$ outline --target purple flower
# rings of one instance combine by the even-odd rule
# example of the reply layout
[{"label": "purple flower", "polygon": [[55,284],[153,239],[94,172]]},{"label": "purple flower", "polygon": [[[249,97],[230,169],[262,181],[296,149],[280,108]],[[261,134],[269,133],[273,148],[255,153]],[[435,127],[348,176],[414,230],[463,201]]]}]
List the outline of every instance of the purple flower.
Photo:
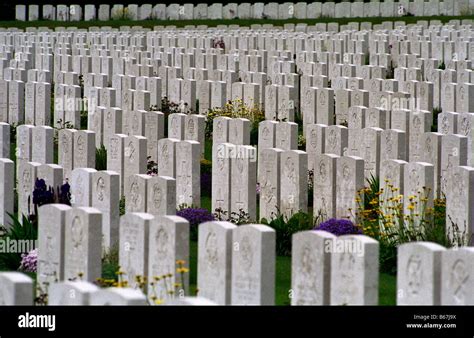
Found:
[{"label": "purple flower", "polygon": [[54,201],[54,193],[51,188],[47,187],[44,179],[36,179],[33,194],[33,204],[39,206],[55,202]]},{"label": "purple flower", "polygon": [[22,254],[21,256],[22,258],[20,266],[20,270],[27,272],[36,272],[37,270],[37,260],[38,256],[37,253],[37,249],[33,249],[35,250],[31,250],[28,254]]},{"label": "purple flower", "polygon": [[202,195],[209,196],[211,196],[212,188],[212,174],[210,173],[202,173],[201,176],[201,191]]},{"label": "purple flower", "polygon": [[66,181],[60,188],[59,199],[59,201],[58,202],[63,204],[70,205],[71,205],[71,199],[70,186],[67,180]]},{"label": "purple flower", "polygon": [[196,227],[200,224],[205,222],[212,221],[214,220],[214,216],[206,209],[198,208],[184,208],[186,209],[178,210],[176,214],[176,215],[185,218],[189,222],[191,227]]},{"label": "purple flower", "polygon": [[344,219],[337,219],[333,218],[321,223],[321,224],[313,229],[316,230],[321,230],[326,231],[333,234],[337,236],[352,234],[362,234],[362,230],[358,227],[353,224],[350,220]]},{"label": "purple flower", "polygon": [[60,191],[61,189],[61,194],[66,195],[70,193],[70,186],[68,182],[67,181],[61,186]]},{"label": "purple flower", "polygon": [[198,237],[198,228],[199,224],[210,221],[214,221],[215,219],[214,215],[210,213],[207,209],[197,208],[186,208],[177,211],[176,215],[185,218],[190,224],[190,237],[192,241],[197,241]]}]

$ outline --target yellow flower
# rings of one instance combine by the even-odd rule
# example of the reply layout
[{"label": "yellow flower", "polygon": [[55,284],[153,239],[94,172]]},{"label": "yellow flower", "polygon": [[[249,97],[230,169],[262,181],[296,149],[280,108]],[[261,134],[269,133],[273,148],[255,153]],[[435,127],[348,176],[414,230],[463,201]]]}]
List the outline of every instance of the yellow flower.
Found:
[{"label": "yellow flower", "polygon": [[164,300],[162,299],[157,299],[154,301],[155,305],[160,305],[164,303]]}]

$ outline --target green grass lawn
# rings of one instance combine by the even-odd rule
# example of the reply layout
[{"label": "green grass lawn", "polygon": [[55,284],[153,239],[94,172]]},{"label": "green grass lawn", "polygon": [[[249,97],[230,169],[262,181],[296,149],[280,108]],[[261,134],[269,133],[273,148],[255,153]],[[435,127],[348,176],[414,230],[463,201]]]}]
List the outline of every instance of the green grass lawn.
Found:
[{"label": "green grass lawn", "polygon": [[383,273],[381,272],[379,282],[379,305],[396,305],[396,276]]},{"label": "green grass lawn", "polygon": [[420,20],[439,20],[443,22],[447,22],[453,19],[459,20],[468,19],[473,19],[473,15],[465,15],[463,16],[429,16],[385,17],[357,18],[335,18],[323,17],[316,19],[288,19],[284,20],[264,19],[229,19],[211,20],[207,19],[203,20],[145,20],[139,21],[121,20],[99,21],[88,21],[64,22],[44,20],[34,21],[6,21],[0,22],[0,27],[15,27],[19,28],[34,27],[47,27],[51,28],[60,27],[70,27],[87,28],[93,26],[108,26],[116,28],[123,26],[141,26],[145,28],[152,28],[155,26],[170,26],[183,27],[189,25],[206,25],[210,27],[214,27],[218,25],[229,25],[233,24],[241,26],[249,26],[253,24],[272,24],[276,26],[281,26],[288,23],[305,23],[309,25],[313,25],[317,23],[324,23],[335,22],[341,24],[346,24],[350,22],[370,22],[377,24],[387,21],[403,21],[407,23],[415,23]]},{"label": "green grass lawn", "polygon": [[212,161],[212,140],[207,138],[205,140],[205,149],[204,158],[207,160]]},{"label": "green grass lawn", "polygon": [[207,196],[202,196],[201,199],[201,208],[209,210],[211,210],[211,197]]}]

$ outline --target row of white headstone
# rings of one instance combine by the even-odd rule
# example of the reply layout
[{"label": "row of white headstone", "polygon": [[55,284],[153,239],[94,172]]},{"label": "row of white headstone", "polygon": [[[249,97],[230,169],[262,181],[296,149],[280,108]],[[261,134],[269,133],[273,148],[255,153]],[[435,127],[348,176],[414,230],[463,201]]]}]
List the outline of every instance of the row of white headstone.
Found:
[{"label": "row of white headstone", "polygon": [[[367,3],[360,1],[343,3],[325,2],[314,2],[310,3],[302,2],[294,3],[288,2],[279,4],[275,2],[267,3],[230,3],[224,5],[220,3],[206,4],[158,4],[154,5],[150,4],[137,5],[133,4],[127,6],[116,4],[112,6],[106,4],[98,5],[98,11],[96,5],[85,5],[84,9],[79,5],[59,5],[55,7],[51,5],[42,5],[42,18],[47,20],[68,21],[94,20],[107,21],[111,19],[146,20],[152,19],[156,20],[229,19],[280,19],[284,20],[293,18],[302,19],[315,19],[321,17],[338,18],[361,17],[392,17],[403,16],[410,13],[416,16],[459,15],[465,15],[474,11],[474,7],[469,0],[431,0],[427,3],[419,0],[412,2],[405,0],[381,2],[376,1]],[[15,20],[26,21],[36,21],[40,19],[39,5],[16,5]]]},{"label": "row of white headstone", "polygon": [[[263,103],[268,120],[278,119],[287,121],[265,121],[260,125],[258,150],[249,146],[251,121],[240,118],[216,118],[213,129],[213,206],[236,212],[241,208],[253,217],[256,213],[256,182],[261,183],[261,209],[269,219],[278,206],[287,215],[307,208],[307,167],[314,169],[316,210],[339,218],[356,209],[356,191],[364,186],[364,180],[372,173],[381,177],[382,186],[386,179],[408,197],[429,188],[428,206],[432,204],[438,187],[446,187],[448,218],[469,232],[473,222],[472,203],[473,169],[464,166],[472,157],[472,76],[472,26],[426,28],[417,27],[395,31],[300,34],[277,31],[175,31],[123,33],[0,33],[3,73],[0,110],[3,121],[13,124],[28,119],[38,125],[21,125],[17,128],[19,207],[20,213],[30,213],[32,207],[30,198],[36,177],[45,179],[48,185],[59,187],[65,176],[63,171],[70,172],[74,203],[83,207],[95,207],[101,214],[100,240],[91,244],[101,254],[116,243],[121,243],[118,208],[120,196],[126,195],[126,212],[145,212],[160,218],[162,214],[154,208],[166,198],[164,214],[174,213],[177,204],[200,205],[199,162],[203,148],[203,119],[197,115],[172,114],[168,121],[168,138],[164,139],[164,116],[148,109],[164,95],[185,103],[193,109],[197,100],[221,108],[229,98],[242,98],[245,103]],[[60,130],[60,166],[52,164],[54,132],[50,125],[59,117],[79,128],[80,108],[54,104],[54,120],[48,123],[47,88],[41,81],[54,81],[54,94],[60,101],[82,99],[79,74],[84,76],[84,96],[90,100],[88,131],[67,129]],[[13,210],[14,166],[11,160],[4,158],[3,209]],[[297,150],[295,110],[302,107],[307,141],[306,152]],[[94,171],[95,148],[103,144],[108,150],[107,171]],[[437,107],[437,101],[443,108],[438,129],[446,136],[430,132],[432,112],[426,109]],[[147,156],[157,156],[159,180],[145,176]],[[238,58],[230,50],[210,49],[215,34],[223,34],[226,45],[239,50]],[[9,125],[1,124],[3,157],[10,157]],[[382,106],[383,102],[401,101],[418,98],[416,105]],[[387,79],[389,60],[397,65],[394,79]],[[436,69],[439,61],[446,57],[446,70]],[[370,51],[369,66],[364,64],[362,56]],[[50,249],[60,250],[60,246],[49,241]],[[299,84],[296,67],[304,72]],[[333,124],[348,121],[348,128]],[[31,103],[35,95],[39,108]],[[256,169],[256,153],[261,161]],[[85,232],[78,231],[74,236],[82,236]]]},{"label": "row of white headstone", "polygon": [[[109,129],[111,133],[147,133],[139,128],[145,113],[155,102],[159,109],[160,103],[159,97],[169,95],[172,101],[179,102],[194,110],[199,97],[199,111],[203,112],[212,107],[221,107],[228,100],[241,97],[247,105],[260,105],[265,108],[266,118],[293,121],[296,109],[302,110],[305,125],[313,123],[334,125],[334,112],[338,123],[350,120],[348,109],[354,106],[369,107],[367,126],[389,128],[394,117],[391,111],[405,109],[431,111],[433,107],[440,107],[447,113],[464,113],[472,111],[472,74],[470,61],[449,61],[447,70],[432,69],[437,65],[422,59],[415,59],[421,63],[395,69],[395,80],[383,79],[387,66],[378,64],[362,65],[354,58],[363,54],[345,54],[350,61],[328,67],[316,67],[316,65],[326,66],[324,62],[315,63],[305,51],[302,59],[295,62],[300,70],[304,70],[300,86],[295,73],[295,63],[291,61],[275,62],[275,56],[267,56],[275,67],[266,66],[265,57],[246,55],[239,56],[243,64],[233,70],[221,70],[229,66],[216,65],[216,60],[205,66],[221,75],[211,74],[205,69],[186,66],[162,66],[154,68],[162,78],[138,76],[136,86],[134,77],[119,75],[110,75],[112,67],[97,69],[94,74],[82,69],[84,77],[84,93],[89,105],[89,129],[96,132],[97,145],[106,143]],[[27,82],[26,86],[21,81],[24,77],[22,68],[9,67],[4,70],[2,88],[0,110],[3,122],[20,124],[26,122],[50,125],[48,95],[43,90],[46,83]],[[75,103],[82,100],[77,79],[70,83],[66,75],[71,74],[71,66],[59,72],[60,57],[54,64],[55,84],[54,125],[58,120],[70,122],[77,129],[80,118],[80,111]],[[467,47],[462,41],[454,45],[454,50],[461,51]],[[100,58],[88,57],[92,64],[100,64]],[[200,60],[208,59],[196,54],[196,67]],[[111,76],[113,88],[106,87]],[[402,54],[391,62],[404,58],[407,54]],[[232,58],[228,55],[224,55],[224,63]],[[435,84],[420,80],[424,76]],[[328,53],[319,53],[323,59],[328,57]],[[112,123],[105,132],[105,123]],[[397,107],[392,107],[392,101],[397,101]],[[401,85],[403,93],[396,92]],[[331,88],[325,88],[328,84],[331,79]],[[452,58],[449,52],[444,58]],[[439,95],[442,89],[447,95]],[[237,71],[241,81],[237,82]],[[201,81],[199,77],[210,77]],[[98,82],[97,77],[106,79]],[[269,80],[274,84],[265,85]],[[473,58],[473,54],[463,56]],[[106,72],[108,76],[96,72]],[[383,50],[388,51],[385,43]],[[444,56],[432,56],[440,59]]]},{"label": "row of white headstone", "polygon": [[[259,155],[259,176],[256,169],[256,149],[250,146],[219,143],[213,149],[214,153],[212,210],[221,209],[227,212],[238,212],[242,208],[252,219],[256,220],[256,189],[257,177],[261,187],[260,202],[260,218],[272,219],[280,211],[288,217],[300,210],[307,211],[307,162],[314,163],[314,204],[313,209],[315,216],[347,218],[357,209],[356,193],[364,187],[364,178],[370,177],[364,169],[367,161],[359,157],[335,154],[331,151],[312,153],[289,149],[283,152],[277,148],[264,148]],[[155,214],[173,214],[176,207],[184,205],[200,205],[199,168],[199,146],[198,142],[169,139],[160,140],[160,165],[157,178],[145,174],[146,167],[145,156],[146,146],[144,137],[114,135],[123,141],[117,152],[110,150],[108,157],[126,165],[114,168],[111,160],[110,171],[97,171],[86,164],[71,171],[72,203],[76,206],[92,206],[98,208],[108,216],[110,225],[104,233],[108,247],[116,242],[110,232],[117,228],[121,178],[127,178],[123,194],[126,198],[126,212],[147,212]],[[420,204],[415,213],[426,207],[432,207],[436,189],[436,178],[450,188],[443,192],[447,197],[447,220],[456,224],[462,232],[470,233],[471,215],[469,206],[470,198],[462,199],[463,195],[471,196],[464,187],[469,187],[472,181],[472,168],[463,166],[466,161],[466,147],[451,145],[449,149],[441,145],[466,138],[454,135],[447,135],[439,138],[444,141],[438,147],[441,152],[441,161],[446,167],[441,176],[435,175],[436,166],[425,162],[407,162],[397,159],[374,160],[374,165],[380,170],[368,171],[369,174],[380,175],[382,189],[392,185],[400,194],[408,196],[419,195],[424,188],[426,195],[428,205]],[[19,209],[22,214],[31,213],[33,206],[31,196],[36,178],[43,178],[48,185],[56,188],[63,183],[63,168],[45,161],[32,163],[30,158],[18,161]],[[5,158],[5,197],[3,201],[3,217],[8,220],[7,213],[12,211],[13,194],[8,192],[14,168]],[[216,130],[216,140],[219,140],[220,122],[230,120],[219,118],[215,120]],[[50,128],[21,125],[18,130],[30,130]],[[380,153],[379,141],[367,144]],[[452,148],[458,149],[460,162],[455,162]],[[409,199],[405,198],[405,211],[409,214]],[[36,140],[41,149],[52,150],[51,146],[43,148],[41,140]],[[447,154],[448,160],[442,161],[443,154]],[[330,126],[340,130],[344,130],[342,126]],[[66,146],[66,141],[62,140],[60,147]],[[132,156],[127,156],[127,146]],[[29,140],[25,135],[22,140]],[[372,156],[377,159],[381,155]]]},{"label": "row of white headstone", "polygon": [[[189,264],[189,224],[185,219],[175,216],[155,216],[145,213],[130,213],[121,217],[119,254],[120,282],[128,282],[126,289],[100,289],[93,284],[101,275],[101,238],[102,216],[97,209],[85,207],[70,208],[64,205],[47,205],[40,208],[39,221],[39,239],[37,284],[41,293],[48,293],[50,305],[94,305],[98,304],[135,305],[160,302],[171,304],[181,302],[186,303],[185,297],[189,296],[189,275],[176,269]],[[377,305],[379,293],[379,243],[372,238],[362,235],[348,235],[337,237],[324,231],[305,231],[293,234],[292,265],[292,281],[288,296],[292,305]],[[272,305],[275,301],[275,231],[267,226],[256,224],[237,226],[227,222],[210,222],[199,225],[197,281],[198,295],[212,303],[224,305]],[[398,250],[397,305],[470,305],[474,302],[471,281],[473,250],[467,247],[450,249],[428,242],[417,242],[401,245]],[[0,273],[0,303],[7,305],[27,305],[33,302],[33,282],[28,276],[15,272]],[[143,285],[139,284],[140,277],[148,277]]]},{"label": "row of white headstone", "polygon": [[[392,101],[386,96],[400,87],[406,95],[391,95],[401,101],[410,102],[410,97],[419,97],[421,103],[417,106],[399,105],[399,109],[414,108],[429,110],[433,107],[441,107],[447,111],[468,112],[470,87],[465,88],[464,82],[470,83],[470,65],[463,61],[448,62],[446,71],[435,69],[439,63],[428,58],[450,61],[455,53],[460,59],[473,58],[472,52],[466,52],[467,41],[457,41],[453,46],[451,41],[437,42],[441,48],[433,48],[435,42],[420,46],[420,42],[410,41],[411,50],[418,49],[423,59],[407,58],[408,51],[403,52],[403,42],[394,41],[391,49],[386,41],[378,41],[378,36],[369,42],[369,34],[359,32],[360,41],[351,40],[346,48],[360,44],[357,53],[346,53],[341,61],[341,50],[335,46],[331,36],[322,37],[330,52],[317,52],[317,64],[313,50],[322,50],[321,40],[316,47],[304,42],[304,37],[298,37],[295,45],[286,47],[292,50],[301,48],[308,51],[300,53],[296,62],[290,61],[288,53],[279,52],[285,61],[277,61],[277,55],[244,55],[214,54],[206,55],[196,53],[195,58],[181,52],[176,55],[174,64],[169,64],[167,60],[179,50],[172,48],[173,54],[167,52],[152,66],[140,64],[134,66],[127,61],[129,75],[123,77],[124,67],[117,64],[115,60],[124,61],[116,57],[56,54],[54,65],[55,94],[62,104],[55,104],[55,125],[59,118],[70,122],[77,127],[77,109],[73,109],[73,116],[68,117],[67,101],[81,97],[78,76],[68,77],[71,71],[84,74],[84,94],[90,101],[90,113],[122,106],[124,116],[131,110],[148,110],[149,105],[159,104],[159,89],[161,81],[161,96],[168,96],[177,103],[182,101],[194,110],[198,96],[201,110],[222,105],[225,100],[240,97],[247,103],[264,105],[268,120],[274,118],[294,120],[294,110],[300,108],[305,114],[305,122],[332,124],[334,109],[336,109],[337,122],[347,118],[347,108],[351,106],[369,106],[378,109],[383,98],[386,103]],[[3,78],[14,83],[3,83],[2,101],[9,102],[11,113],[2,112],[3,122],[21,122],[25,121],[24,86],[16,81],[26,81],[26,71],[15,67],[32,67],[31,63],[23,65],[15,60],[16,66],[6,68]],[[393,53],[392,62],[400,67],[395,70],[395,80],[383,80],[388,67],[387,62],[382,62],[376,57],[388,59],[386,53]],[[301,95],[305,100],[300,100],[295,64],[302,73]],[[364,65],[363,55],[369,50],[376,59],[370,58],[370,65]],[[43,84],[30,84],[40,96]],[[440,88],[452,93],[441,101]],[[276,49],[283,50],[286,36],[280,38],[272,40],[284,43]],[[423,76],[434,83],[433,87],[421,81]],[[135,98],[130,98],[129,90],[136,87]],[[136,75],[140,81],[135,87],[135,78],[129,79],[130,74]],[[41,112],[36,122],[45,120]],[[106,88],[111,79],[114,88]],[[160,79],[152,77],[151,70],[155,75],[159,73]],[[248,38],[242,37],[244,44],[249,44]],[[268,43],[267,49],[273,50],[272,43]],[[333,100],[336,96],[338,104],[334,107]],[[140,78],[140,72],[144,72],[148,75]],[[33,104],[34,99],[28,101],[28,107]],[[191,37],[184,35],[184,43]],[[28,76],[28,83],[36,78]],[[84,60],[87,67],[80,69]],[[332,88],[326,88],[330,79]],[[39,98],[40,107],[45,99]],[[105,87],[101,91],[92,87]],[[37,67],[52,67],[36,64]],[[7,60],[13,55],[6,54]],[[256,48],[266,48],[260,44]],[[269,81],[274,85],[265,85]],[[383,109],[392,110],[391,106]],[[29,95],[33,97],[33,89]],[[460,86],[453,86],[457,82]]]},{"label": "row of white headstone", "polygon": [[[250,132],[248,128],[242,127],[247,136],[234,138],[233,143],[229,142],[233,124],[250,125],[249,120],[220,117],[214,120],[213,169],[212,210],[220,209],[228,214],[237,213],[242,209],[249,214],[251,219],[256,219],[256,182],[260,184],[259,218],[271,219],[281,213],[288,217],[298,211],[307,211],[308,169],[314,172],[313,212],[315,217],[332,218],[352,218],[360,205],[356,200],[357,192],[364,188],[366,180],[372,177],[380,177],[380,187],[386,192],[379,197],[382,204],[387,203],[390,198],[400,195],[406,196],[400,202],[404,207],[406,215],[417,214],[416,222],[426,216],[422,211],[433,206],[434,198],[447,197],[447,223],[449,228],[455,225],[469,237],[472,216],[470,205],[470,198],[464,199],[460,196],[471,194],[464,187],[472,186],[474,169],[469,166],[468,137],[456,134],[444,134],[422,130],[411,127],[412,141],[407,151],[404,130],[371,127],[362,129],[351,129],[338,125],[328,126],[319,124],[307,125],[307,135],[306,152],[297,150],[297,124],[290,122],[263,121],[259,127],[258,170],[257,165],[257,148],[249,146]],[[407,111],[406,123],[413,126],[422,113]],[[411,196],[416,196],[416,211],[411,212]],[[472,118],[473,113],[464,113],[460,117]],[[407,163],[406,152],[413,155]],[[421,202],[426,198],[426,203]]]}]

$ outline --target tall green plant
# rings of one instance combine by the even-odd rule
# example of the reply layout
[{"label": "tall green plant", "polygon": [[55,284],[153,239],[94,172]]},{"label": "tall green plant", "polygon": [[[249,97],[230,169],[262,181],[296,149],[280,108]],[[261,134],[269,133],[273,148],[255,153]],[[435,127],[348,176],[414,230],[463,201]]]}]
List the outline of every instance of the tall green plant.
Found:
[{"label": "tall green plant", "polygon": [[282,214],[278,214],[275,218],[270,221],[265,219],[261,219],[261,223],[267,225],[272,228],[276,231],[276,251],[278,255],[283,256],[290,256],[292,249],[292,235],[298,232],[312,229],[314,226],[313,221],[311,215],[301,211],[294,214],[289,218],[288,218]]},{"label": "tall green plant", "polygon": [[431,132],[438,132],[438,116],[442,111],[442,109],[438,107],[437,107],[433,109],[433,115],[432,113],[433,119],[431,127]]},{"label": "tall green plant", "polygon": [[104,145],[101,145],[101,147],[96,149],[96,170],[107,170],[107,151]]},{"label": "tall green plant", "polygon": [[362,227],[365,234],[379,241],[380,249],[380,268],[382,272],[396,274],[397,250],[399,245],[415,241],[424,241],[433,242],[446,247],[463,246],[468,245],[471,238],[467,238],[465,231],[460,231],[455,223],[446,228],[446,208],[444,199],[432,199],[430,189],[424,187],[413,196],[404,196],[399,193],[399,189],[392,184],[389,180],[385,180],[384,189],[380,188],[378,180],[372,177],[368,180],[369,186],[359,191],[356,199],[358,206],[355,216],[358,225]]},{"label": "tall green plant", "polygon": [[[12,214],[8,214],[12,221],[12,225],[8,228],[2,227],[2,236],[0,236],[3,246],[16,240],[17,246],[23,242],[21,241],[32,241],[37,240],[38,233],[37,232],[37,224],[33,222],[27,217],[23,215],[21,223],[19,217]],[[21,261],[21,256],[22,252],[9,252],[9,250],[5,250],[6,252],[0,253],[0,270],[9,271],[16,270],[19,268]]]}]

